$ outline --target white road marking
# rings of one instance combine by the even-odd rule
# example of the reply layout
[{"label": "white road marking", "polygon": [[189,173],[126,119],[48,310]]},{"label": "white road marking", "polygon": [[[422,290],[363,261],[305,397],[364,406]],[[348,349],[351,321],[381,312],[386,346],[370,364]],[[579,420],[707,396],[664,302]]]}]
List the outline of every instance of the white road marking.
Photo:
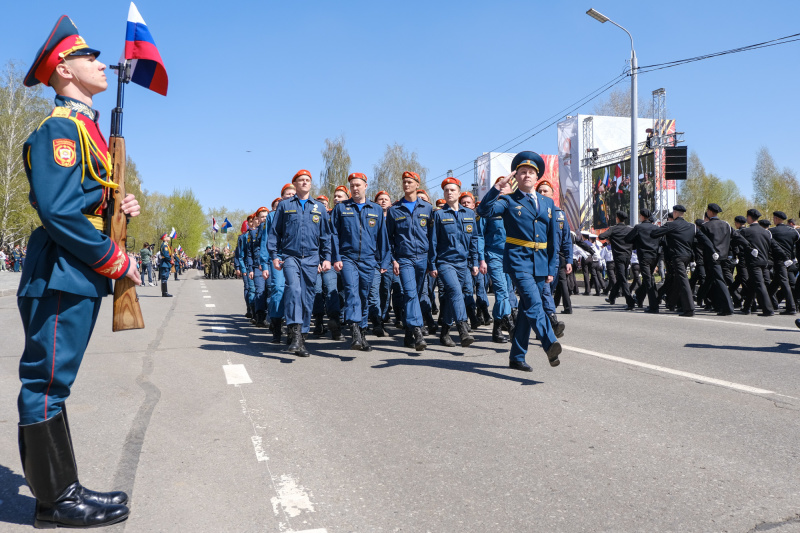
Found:
[{"label": "white road marking", "polygon": [[244,365],[242,364],[229,364],[227,365],[223,365],[223,368],[226,378],[228,385],[235,385],[253,383]]},{"label": "white road marking", "polygon": [[212,326],[212,331],[220,333],[226,333],[226,331],[227,331],[225,326]]},{"label": "white road marking", "polygon": [[215,304],[205,304],[205,307],[210,308],[214,308],[215,306]]},{"label": "white road marking", "polygon": [[709,377],[642,362],[574,347],[562,345],[564,349],[613,361],[640,367],[683,377],[740,391],[763,395],[770,394],[774,394],[776,392]]},{"label": "white road marking", "polygon": [[253,443],[257,460],[257,461],[261,462],[270,460],[263,448],[262,443],[262,437],[256,435],[252,435],[251,439]]},{"label": "white road marking", "polygon": [[210,292],[207,290],[203,290],[200,292],[205,293]]},{"label": "white road marking", "polygon": [[736,326],[742,326],[755,327],[765,329],[773,329],[789,331],[797,331],[797,328],[772,325],[768,323],[760,324],[749,323],[734,321],[729,321],[717,319],[705,318],[696,316],[692,317],[681,317],[677,315],[662,315],[672,318],[679,318],[694,321],[703,321],[712,322]]},{"label": "white road marking", "polygon": [[209,299],[212,297],[209,295],[204,295],[203,298],[205,299]]},{"label": "white road marking", "polygon": [[296,533],[327,533],[327,532],[326,528],[320,528],[316,529],[310,530],[306,530],[295,532]]},{"label": "white road marking", "polygon": [[277,496],[271,498],[273,509],[276,515],[279,515],[281,510],[289,517],[295,518],[304,511],[314,512],[314,507],[310,500],[310,496],[306,490],[301,486],[290,475],[284,474],[279,478],[277,490]]}]

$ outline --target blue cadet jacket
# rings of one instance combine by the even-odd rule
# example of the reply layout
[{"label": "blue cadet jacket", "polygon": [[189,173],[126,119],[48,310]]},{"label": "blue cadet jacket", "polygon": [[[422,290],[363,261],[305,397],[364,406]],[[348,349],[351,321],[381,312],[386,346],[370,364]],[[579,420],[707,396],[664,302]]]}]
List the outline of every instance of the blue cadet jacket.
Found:
[{"label": "blue cadet jacket", "polygon": [[[263,265],[262,270],[268,268],[270,261],[271,263],[268,248],[268,243],[272,225],[273,225],[276,211],[270,211],[267,215],[264,225],[265,236],[262,239],[260,243],[259,258],[260,264]],[[282,259],[280,248],[277,255]]]},{"label": "blue cadet jacket", "polygon": [[237,243],[236,247],[234,251],[234,265],[237,270],[241,271],[245,270],[244,263],[244,248],[246,244],[247,240],[247,230],[237,238]]},{"label": "blue cadet jacket", "polygon": [[479,217],[484,222],[484,226],[482,230],[484,242],[484,252],[490,252],[501,255],[504,254],[506,234],[502,215],[497,215],[487,218]]},{"label": "blue cadet jacket", "polygon": [[131,263],[127,253],[103,233],[107,190],[117,186],[110,182],[111,164],[107,144],[97,125],[98,113],[79,101],[58,95],[55,99],[56,106],[51,113],[26,140],[23,147],[23,163],[30,186],[29,200],[43,224],[31,233],[17,297],[42,297],[56,290],[87,297],[103,297],[109,293],[112,280],[126,276]]},{"label": "blue cadet jacket", "polygon": [[278,250],[284,256],[290,256],[299,258],[318,257],[320,262],[331,260],[331,239],[329,225],[329,218],[322,202],[309,198],[306,202],[304,210],[298,197],[294,196],[280,202],[276,209],[267,244],[270,260],[278,259]]},{"label": "blue cadet jacket", "polygon": [[556,248],[556,222],[553,216],[555,207],[552,200],[537,193],[538,209],[530,197],[518,190],[508,195],[501,195],[495,187],[491,187],[477,208],[477,214],[488,219],[501,215],[506,233],[504,256],[504,271],[527,272],[535,276],[556,276],[558,272],[558,256]]},{"label": "blue cadet jacket", "polygon": [[394,203],[388,210],[386,220],[387,234],[391,253],[393,260],[398,261],[402,258],[416,258],[422,256],[427,258],[433,231],[432,221],[433,215],[433,205],[418,198],[412,212],[408,210],[401,199]]},{"label": "blue cadet jacket", "polygon": [[557,227],[556,232],[557,241],[556,248],[560,258],[562,260],[566,263],[572,263],[573,249],[573,245],[571,235],[571,230],[567,219],[564,212],[559,207],[555,206],[554,209],[554,215]]},{"label": "blue cadet jacket", "polygon": [[476,217],[474,211],[460,205],[455,209],[447,205],[433,213],[434,226],[428,258],[428,270],[438,270],[438,263],[443,262],[451,264],[456,264],[467,262],[468,267],[478,266],[478,238],[476,224]]},{"label": "blue cadet jacket", "polygon": [[248,229],[244,252],[244,261],[246,270],[248,273],[253,272],[254,266],[258,265],[255,254],[257,249],[255,248],[258,237],[258,231],[260,226],[249,230]]},{"label": "blue cadet jacket", "polygon": [[484,234],[486,223],[484,218],[476,215],[476,227],[478,239],[478,261],[485,261],[485,239]]},{"label": "blue cadet jacket", "polygon": [[362,206],[360,210],[351,198],[336,205],[329,216],[332,229],[332,262],[340,261],[345,257],[353,261],[362,262],[387,270],[391,267],[388,250],[388,242],[385,219],[382,208],[377,203],[367,200]]},{"label": "blue cadet jacket", "polygon": [[263,271],[268,269],[269,263],[269,257],[267,251],[267,244],[269,237],[269,232],[270,228],[269,223],[269,217],[263,223],[258,226],[255,237],[251,244],[251,268],[258,268]]},{"label": "blue cadet jacket", "polygon": [[163,240],[160,248],[161,258],[159,265],[160,268],[171,268],[173,256],[169,245]]}]

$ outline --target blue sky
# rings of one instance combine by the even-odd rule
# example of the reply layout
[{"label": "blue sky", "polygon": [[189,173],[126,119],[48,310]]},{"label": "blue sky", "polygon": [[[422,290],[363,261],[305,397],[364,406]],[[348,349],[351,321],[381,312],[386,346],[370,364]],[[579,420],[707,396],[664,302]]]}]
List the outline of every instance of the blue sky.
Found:
[{"label": "blue sky", "polygon": [[[619,28],[590,19],[584,12],[592,6],[633,33],[640,66],[674,60],[746,45],[800,32],[800,1],[658,3],[637,1],[490,2],[273,2],[241,0],[234,2],[139,0],[136,4],[156,40],[171,80],[167,98],[133,85],[127,88],[124,129],[128,150],[142,172],[145,188],[169,193],[175,188],[191,187],[205,206],[251,209],[270,202],[298,169],[308,168],[316,178],[322,167],[320,152],[325,138],[345,134],[354,170],[370,175],[388,143],[397,142],[418,153],[434,188],[445,172],[499,146],[623,72],[629,55],[629,39]],[[746,195],[752,194],[751,171],[758,148],[767,145],[779,166],[800,170],[799,152],[795,145],[800,49],[799,42],[702,61],[639,76],[639,91],[648,101],[654,88],[667,89],[667,105],[690,149],[696,151],[709,171],[736,182]],[[128,0],[12,2],[4,8],[5,25],[0,60],[20,60],[26,68],[60,14],[67,12],[91,46],[101,50],[104,63],[116,60],[123,49]],[[554,125],[520,147],[554,155],[558,136]],[[110,90],[94,99],[106,132],[116,91]],[[576,112],[591,113],[591,102]],[[471,172],[461,180],[472,182]]]}]

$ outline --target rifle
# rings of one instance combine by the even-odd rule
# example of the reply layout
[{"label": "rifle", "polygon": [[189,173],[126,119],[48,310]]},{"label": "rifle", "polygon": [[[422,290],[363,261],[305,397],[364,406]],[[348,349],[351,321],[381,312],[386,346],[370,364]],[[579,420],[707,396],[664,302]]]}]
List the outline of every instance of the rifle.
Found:
[{"label": "rifle", "polygon": [[[127,250],[127,217],[119,207],[126,195],[125,186],[125,176],[126,154],[125,141],[121,134],[124,93],[124,84],[130,82],[130,64],[127,60],[111,68],[118,71],[117,105],[112,112],[109,150],[112,161],[112,173],[111,180],[119,186],[115,189],[110,189],[106,213],[107,218],[106,225],[107,235],[123,250]],[[128,276],[115,280],[114,289],[112,332],[134,329],[141,329],[145,327],[135,284]]]}]

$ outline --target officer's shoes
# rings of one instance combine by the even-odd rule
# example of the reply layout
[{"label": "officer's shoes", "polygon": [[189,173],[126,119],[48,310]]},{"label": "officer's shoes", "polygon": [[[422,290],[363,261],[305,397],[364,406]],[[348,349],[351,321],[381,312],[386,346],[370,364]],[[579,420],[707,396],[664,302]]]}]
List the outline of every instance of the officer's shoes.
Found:
[{"label": "officer's shoes", "polygon": [[796,327],[800,328],[800,319],[796,319],[795,322]]},{"label": "officer's shoes", "polygon": [[359,350],[359,351],[363,349],[363,341],[361,337],[361,330],[358,324],[352,322],[350,325],[352,339],[350,347],[351,350]]},{"label": "officer's shoes", "polygon": [[475,340],[470,334],[468,327],[467,321],[462,321],[457,323],[457,326],[462,347],[469,347]]},{"label": "officer's shoes", "polygon": [[83,488],[78,481],[68,486],[53,504],[37,501],[34,524],[35,528],[41,529],[61,527],[74,528],[81,528],[100,527],[117,523],[126,519],[130,513],[127,506],[119,504],[107,504],[94,501],[83,494]]},{"label": "officer's shoes", "polygon": [[792,316],[797,314],[797,312],[795,310],[787,309],[781,312],[780,311],[780,315],[790,315]]},{"label": "officer's shoes", "polygon": [[444,324],[441,331],[440,336],[440,343],[447,347],[454,347],[456,346],[449,334],[450,326]]},{"label": "officer's shoes", "polygon": [[609,298],[605,298],[605,301],[610,304],[614,305],[615,303],[615,299]]},{"label": "officer's shoes", "polygon": [[413,339],[413,346],[416,351],[422,351],[427,348],[427,344],[423,336],[420,328],[416,327],[412,331]]},{"label": "officer's shoes", "polygon": [[253,315],[251,311],[249,309],[245,314],[245,318],[249,319],[253,317]]},{"label": "officer's shoes", "polygon": [[643,311],[646,313],[654,314],[658,314],[659,313],[659,309],[656,307],[648,307]]},{"label": "officer's shoes", "polygon": [[[759,316],[770,317],[770,316],[774,316],[775,312],[773,311],[764,311],[760,313],[759,312]],[[720,314],[719,312],[718,315]]]},{"label": "officer's shoes", "polygon": [[679,313],[678,317],[679,316],[684,317],[692,317],[695,315],[694,311],[686,311]]},{"label": "officer's shoes", "polygon": [[289,344],[285,350],[286,352],[291,353],[295,353],[300,350],[301,342],[302,344],[301,325],[299,324],[291,324],[289,327]]},{"label": "officer's shoes", "polygon": [[522,361],[510,361],[509,366],[510,369],[518,370],[526,372],[532,372],[532,368],[526,362]]},{"label": "officer's shoes", "polygon": [[560,343],[556,342],[551,345],[551,346],[546,352],[551,367],[559,366],[560,362],[558,356],[562,350]]}]

